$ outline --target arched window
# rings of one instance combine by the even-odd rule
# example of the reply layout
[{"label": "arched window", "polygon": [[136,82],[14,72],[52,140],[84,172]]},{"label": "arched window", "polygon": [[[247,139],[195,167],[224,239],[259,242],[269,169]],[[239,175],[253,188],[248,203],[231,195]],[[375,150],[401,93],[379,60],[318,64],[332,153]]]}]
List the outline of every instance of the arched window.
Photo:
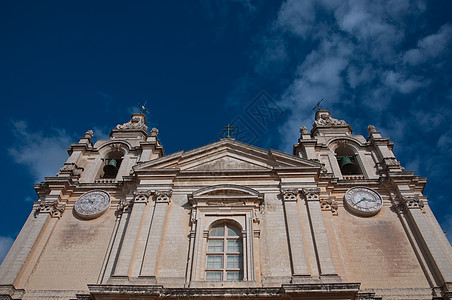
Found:
[{"label": "arched window", "polygon": [[208,238],[207,253],[206,278],[207,281],[239,281],[243,280],[243,243],[240,229],[238,227],[226,222],[223,222],[216,225],[210,229]]}]

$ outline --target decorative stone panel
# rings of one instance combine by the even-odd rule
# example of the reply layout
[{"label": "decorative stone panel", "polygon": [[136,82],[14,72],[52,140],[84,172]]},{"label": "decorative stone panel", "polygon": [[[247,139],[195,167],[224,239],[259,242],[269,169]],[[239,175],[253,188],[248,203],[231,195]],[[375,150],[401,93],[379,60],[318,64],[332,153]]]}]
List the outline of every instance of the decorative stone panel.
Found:
[{"label": "decorative stone panel", "polygon": [[324,199],[320,200],[320,203],[322,211],[331,211],[333,215],[338,215],[338,204],[334,198],[326,198],[328,199]]}]

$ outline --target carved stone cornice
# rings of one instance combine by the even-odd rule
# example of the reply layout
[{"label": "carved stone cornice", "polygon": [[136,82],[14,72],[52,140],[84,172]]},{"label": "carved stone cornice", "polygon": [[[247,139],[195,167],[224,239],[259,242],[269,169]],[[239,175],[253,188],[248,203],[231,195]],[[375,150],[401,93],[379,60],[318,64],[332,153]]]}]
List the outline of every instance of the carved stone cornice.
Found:
[{"label": "carved stone cornice", "polygon": [[306,201],[319,201],[320,189],[321,188],[304,188],[303,187],[302,192],[304,196]]},{"label": "carved stone cornice", "polygon": [[298,189],[284,189],[280,191],[284,202],[295,202],[297,201]]},{"label": "carved stone cornice", "polygon": [[49,214],[53,218],[60,218],[62,215],[64,211],[66,205],[64,204],[59,204],[58,201],[44,201],[40,200],[36,202],[36,209],[34,213],[35,217],[40,214]]},{"label": "carved stone cornice", "polygon": [[169,203],[171,199],[172,194],[172,190],[166,190],[164,191],[156,191],[155,194],[155,199],[156,203]]}]

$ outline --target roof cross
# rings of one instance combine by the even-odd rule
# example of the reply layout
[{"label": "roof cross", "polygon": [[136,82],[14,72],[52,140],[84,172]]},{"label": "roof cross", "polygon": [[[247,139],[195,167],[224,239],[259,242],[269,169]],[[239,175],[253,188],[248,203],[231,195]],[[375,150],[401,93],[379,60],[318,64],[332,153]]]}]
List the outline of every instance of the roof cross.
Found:
[{"label": "roof cross", "polygon": [[232,131],[236,131],[236,129],[232,126],[229,124],[226,126],[222,126],[225,128],[220,131],[227,131],[227,137],[225,138],[231,138],[230,133]]}]

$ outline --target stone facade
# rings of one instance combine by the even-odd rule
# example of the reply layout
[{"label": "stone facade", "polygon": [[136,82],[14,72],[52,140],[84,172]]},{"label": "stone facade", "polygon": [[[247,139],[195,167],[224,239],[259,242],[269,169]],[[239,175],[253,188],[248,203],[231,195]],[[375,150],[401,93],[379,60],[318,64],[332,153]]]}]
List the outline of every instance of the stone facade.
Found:
[{"label": "stone facade", "polygon": [[134,114],[130,121],[113,129],[108,140],[91,141],[93,134],[91,130],[69,149],[70,156],[58,174],[35,186],[39,198],[28,219],[0,268],[0,299],[97,299],[217,298],[334,299],[450,299],[452,286],[452,248],[432,213],[426,198],[422,193],[426,180],[403,168],[392,153],[393,144],[372,126],[368,127],[369,137],[353,135],[351,127],[344,121],[333,118],[327,110],[318,110],[311,132],[304,126],[300,128],[301,135],[291,155],[273,150],[265,150],[227,138],[190,151],[165,155],[154,127],[149,134],[144,114]]}]

